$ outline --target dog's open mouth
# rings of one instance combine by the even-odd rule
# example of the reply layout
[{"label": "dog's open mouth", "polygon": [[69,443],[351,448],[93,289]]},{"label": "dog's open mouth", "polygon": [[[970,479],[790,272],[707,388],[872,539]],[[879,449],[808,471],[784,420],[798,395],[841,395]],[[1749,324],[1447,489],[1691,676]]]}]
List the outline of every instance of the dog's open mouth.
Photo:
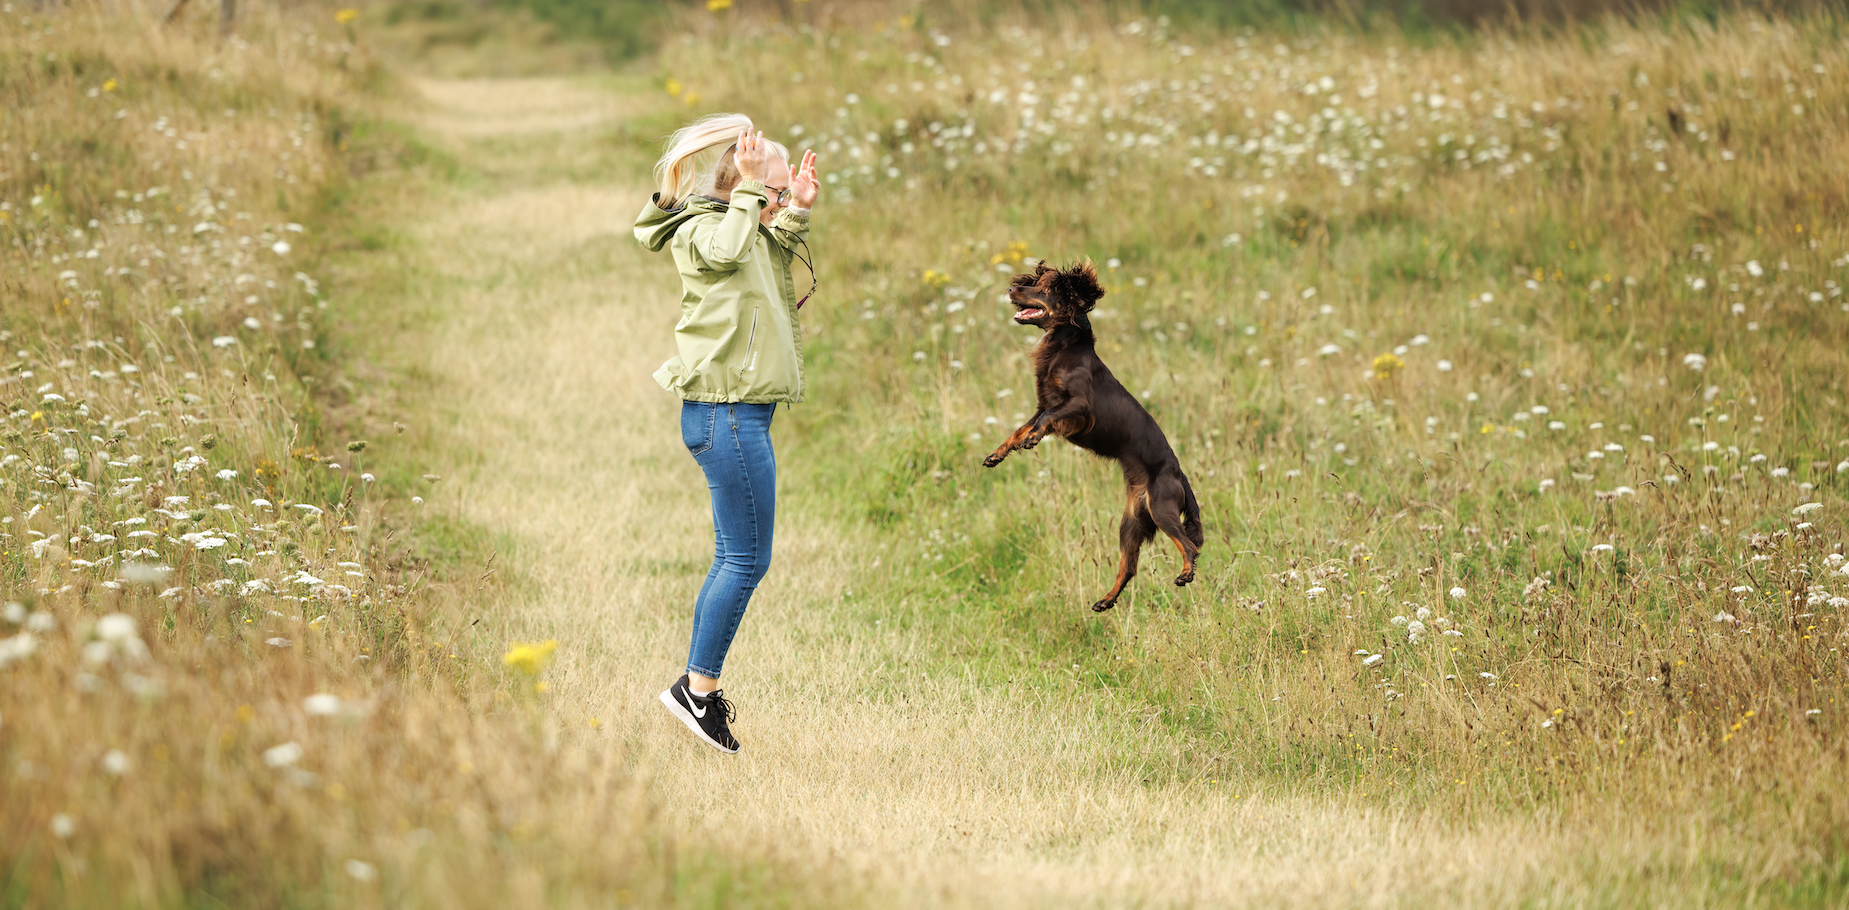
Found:
[{"label": "dog's open mouth", "polygon": [[1030,320],[1040,318],[1046,316],[1046,311],[1042,308],[1034,306],[1028,306],[1018,309],[1014,317],[1017,322],[1026,322]]}]

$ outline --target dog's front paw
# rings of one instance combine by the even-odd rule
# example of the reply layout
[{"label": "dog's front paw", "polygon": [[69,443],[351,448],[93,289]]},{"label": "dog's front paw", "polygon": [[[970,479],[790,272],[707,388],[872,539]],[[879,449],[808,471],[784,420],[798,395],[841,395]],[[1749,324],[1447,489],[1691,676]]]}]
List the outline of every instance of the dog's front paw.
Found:
[{"label": "dog's front paw", "polygon": [[1093,604],[1090,609],[1095,613],[1101,613],[1112,609],[1115,605],[1116,601],[1113,599],[1104,599]]},{"label": "dog's front paw", "polygon": [[1195,571],[1191,569],[1174,578],[1174,584],[1178,587],[1184,587],[1195,580]]},{"label": "dog's front paw", "polygon": [[1004,460],[1006,453],[1000,452],[989,454],[982,462],[983,466],[991,468],[996,466]]},{"label": "dog's front paw", "polygon": [[1030,450],[1036,447],[1044,437],[1041,433],[1027,436],[1020,444],[1020,448],[1024,450]]}]

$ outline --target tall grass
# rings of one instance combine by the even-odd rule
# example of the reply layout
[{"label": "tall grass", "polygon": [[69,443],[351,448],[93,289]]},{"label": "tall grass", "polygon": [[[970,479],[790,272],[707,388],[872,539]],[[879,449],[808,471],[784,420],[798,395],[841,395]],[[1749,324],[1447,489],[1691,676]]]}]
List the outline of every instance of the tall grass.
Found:
[{"label": "tall grass", "polygon": [[[1417,47],[1389,34],[1213,35],[1088,7],[1039,16],[861,6],[802,8],[788,20],[714,14],[693,24],[701,40],[663,45],[660,79],[703,109],[748,110],[780,139],[818,150],[828,179],[815,233],[823,293],[805,314],[811,394],[786,442],[794,494],[841,522],[862,569],[852,597],[874,618],[925,631],[946,664],[1008,686],[1081,686],[1130,698],[1183,743],[1172,760],[1124,752],[1148,777],[1437,810],[1461,819],[1553,811],[1606,832],[1596,848],[1668,857],[1694,839],[1720,877],[1841,884],[1844,689],[1842,473],[1849,470],[1842,406],[1849,250],[1841,21],[1829,16],[1607,21],[1558,34],[1490,31]],[[1030,330],[1014,327],[999,292],[1032,258],[1097,260],[1110,288],[1095,319],[1105,359],[1164,425],[1204,503],[1209,538],[1201,580],[1177,591],[1171,551],[1154,546],[1126,604],[1099,618],[1083,611],[1110,581],[1120,495],[1114,469],[1060,444],[983,472],[979,457],[1031,413]]]},{"label": "tall grass", "polygon": [[367,377],[328,343],[390,319],[359,306],[366,289],[327,282],[327,252],[385,244],[356,216],[364,199],[392,198],[429,157],[373,118],[389,80],[367,53],[366,20],[321,4],[247,8],[229,40],[210,21],[160,28],[147,4],[8,5],[0,33],[0,209],[4,417],[0,446],[0,904],[7,907],[711,905],[739,880],[757,883],[750,900],[784,900],[791,891],[749,859],[718,857],[664,839],[616,752],[558,735],[539,708],[548,648],[462,641],[459,605],[492,583],[444,561],[440,545],[470,536],[418,518],[435,481],[391,431],[361,439],[349,396]]}]

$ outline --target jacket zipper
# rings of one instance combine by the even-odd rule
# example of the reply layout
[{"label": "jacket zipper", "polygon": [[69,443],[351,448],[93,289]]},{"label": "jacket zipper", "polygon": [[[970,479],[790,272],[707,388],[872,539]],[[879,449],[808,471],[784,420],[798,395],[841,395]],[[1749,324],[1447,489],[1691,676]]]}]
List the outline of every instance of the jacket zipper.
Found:
[{"label": "jacket zipper", "polygon": [[756,330],[758,325],[759,311],[754,308],[752,327],[748,335],[747,348],[748,357],[746,363],[741,372],[749,372],[755,369],[756,355],[754,348]]}]

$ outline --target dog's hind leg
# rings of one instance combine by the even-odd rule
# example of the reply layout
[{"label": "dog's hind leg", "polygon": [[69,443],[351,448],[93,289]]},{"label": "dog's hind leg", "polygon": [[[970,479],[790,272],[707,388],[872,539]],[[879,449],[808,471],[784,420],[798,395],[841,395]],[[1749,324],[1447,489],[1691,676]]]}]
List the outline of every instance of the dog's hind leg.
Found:
[{"label": "dog's hind leg", "polygon": [[1157,533],[1157,526],[1151,518],[1145,507],[1141,490],[1132,488],[1120,528],[1120,564],[1114,585],[1106,596],[1092,605],[1093,612],[1102,612],[1113,608],[1129,581],[1136,575],[1142,546]]},{"label": "dog's hind leg", "polygon": [[[1199,530],[1191,531],[1183,524],[1183,516],[1187,509],[1188,492],[1184,482],[1171,477],[1164,477],[1150,485],[1150,512],[1157,527],[1175,542],[1181,552],[1183,569],[1173,582],[1178,586],[1185,586],[1195,580],[1196,560],[1201,548]],[[1193,521],[1198,527],[1198,517]]]}]

